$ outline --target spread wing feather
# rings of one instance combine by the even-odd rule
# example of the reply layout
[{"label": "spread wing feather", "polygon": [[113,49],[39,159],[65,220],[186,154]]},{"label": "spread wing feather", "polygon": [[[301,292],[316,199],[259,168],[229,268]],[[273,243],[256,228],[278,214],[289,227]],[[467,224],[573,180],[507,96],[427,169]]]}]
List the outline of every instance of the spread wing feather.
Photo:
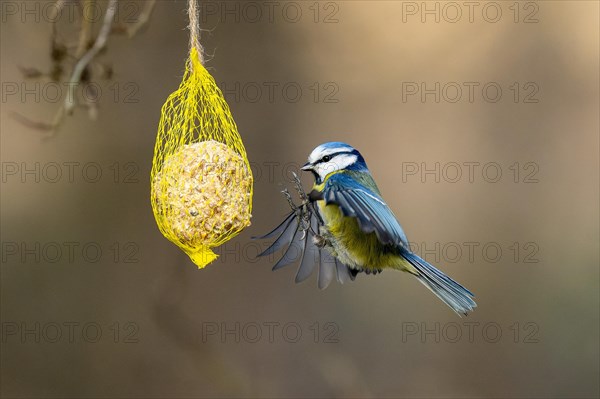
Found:
[{"label": "spread wing feather", "polygon": [[281,224],[272,231],[261,237],[256,237],[256,239],[260,239],[273,237],[277,234],[277,239],[264,251],[257,256],[264,256],[271,255],[285,245],[289,245],[298,226],[294,223],[295,219],[295,213],[291,212],[284,220]]},{"label": "spread wing feather", "polygon": [[318,286],[322,289],[326,288],[336,276],[339,283],[355,280],[348,267],[333,257],[327,249],[318,247],[315,241],[315,237],[318,233],[322,222],[319,216],[311,204],[306,204],[299,207],[286,216],[282,223],[270,232],[254,239],[264,239],[276,237],[275,241],[258,256],[266,256],[271,255],[283,248],[283,256],[273,265],[273,270],[277,270],[291,264],[296,260],[301,259],[295,278],[296,283],[304,281],[318,268]]},{"label": "spread wing feather", "polygon": [[302,255],[302,259],[295,278],[295,282],[298,283],[304,281],[312,274],[315,267],[320,263],[319,250],[314,241],[314,232],[317,232],[319,227],[316,215],[311,215],[310,222],[310,230],[307,231],[304,243],[304,247]]},{"label": "spread wing feather", "polygon": [[341,262],[336,258],[332,256],[328,250],[323,248],[324,249],[320,249],[320,258],[321,268],[326,267],[330,268],[335,269],[335,274],[338,282],[342,284],[355,279],[355,275],[352,274],[348,266]]}]

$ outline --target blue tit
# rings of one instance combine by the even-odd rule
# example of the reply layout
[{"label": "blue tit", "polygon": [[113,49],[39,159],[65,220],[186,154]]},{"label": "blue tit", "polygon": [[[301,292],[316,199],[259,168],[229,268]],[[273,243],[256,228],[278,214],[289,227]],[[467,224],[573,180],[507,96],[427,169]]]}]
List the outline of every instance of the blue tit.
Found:
[{"label": "blue tit", "polygon": [[276,229],[261,238],[277,238],[260,256],[269,255],[284,247],[284,255],[274,266],[273,271],[301,259],[295,281],[300,282],[309,277],[319,264],[318,286],[322,289],[328,286],[335,276],[340,283],[355,279],[358,273],[376,274],[385,269],[392,269],[410,273],[459,315],[470,312],[477,306],[470,291],[412,252],[405,234],[393,213],[384,200],[361,154],[350,145],[339,142],[329,142],[316,147],[301,170],[313,172],[316,184],[300,206],[295,206],[288,197],[293,210]]}]

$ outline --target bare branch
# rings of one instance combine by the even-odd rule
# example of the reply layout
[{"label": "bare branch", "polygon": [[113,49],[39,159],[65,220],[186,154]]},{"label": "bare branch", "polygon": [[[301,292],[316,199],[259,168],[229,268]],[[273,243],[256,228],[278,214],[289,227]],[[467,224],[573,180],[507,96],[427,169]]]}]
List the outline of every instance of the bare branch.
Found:
[{"label": "bare branch", "polygon": [[144,7],[138,18],[137,22],[128,28],[127,33],[128,37],[131,38],[135,36],[141,28],[142,28],[148,23],[154,8],[156,4],[156,0],[147,0],[144,5]]},{"label": "bare branch", "polygon": [[50,123],[35,121],[21,114],[16,112],[12,112],[11,116],[20,123],[30,128],[41,131],[46,132],[46,139],[55,135],[56,129],[62,121],[64,116],[64,108],[62,105],[58,110],[56,114],[52,123]]},{"label": "bare branch", "polygon": [[84,54],[91,39],[92,31],[92,22],[87,18],[85,10],[91,9],[95,0],[85,0],[83,11],[81,29],[79,37],[79,40],[75,54],[75,58],[81,58]]},{"label": "bare branch", "polygon": [[99,52],[105,47],[109,34],[110,34],[117,6],[118,0],[110,0],[105,14],[103,24],[93,46],[79,59],[74,68],[68,86],[68,94],[65,100],[64,107],[66,113],[70,113],[75,105],[75,88],[79,83],[83,72],[88,65]]}]

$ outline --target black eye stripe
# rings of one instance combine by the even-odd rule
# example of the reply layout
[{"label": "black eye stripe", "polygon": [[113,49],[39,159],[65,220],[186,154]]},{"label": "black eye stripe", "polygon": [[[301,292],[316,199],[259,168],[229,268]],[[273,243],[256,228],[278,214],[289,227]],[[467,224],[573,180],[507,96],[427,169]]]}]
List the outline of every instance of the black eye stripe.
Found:
[{"label": "black eye stripe", "polygon": [[[326,155],[316,162],[315,161],[315,165],[321,163],[330,161],[332,159],[338,155],[347,154],[354,154],[354,151],[341,151],[339,152],[338,152]],[[327,157],[329,157],[328,161],[324,159]]]}]

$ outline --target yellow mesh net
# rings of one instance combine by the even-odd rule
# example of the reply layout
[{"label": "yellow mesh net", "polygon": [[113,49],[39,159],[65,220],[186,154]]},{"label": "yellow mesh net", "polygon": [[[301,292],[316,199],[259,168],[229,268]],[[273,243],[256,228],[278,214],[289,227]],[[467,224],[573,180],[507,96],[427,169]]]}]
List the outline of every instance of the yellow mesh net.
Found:
[{"label": "yellow mesh net", "polygon": [[193,262],[201,269],[218,257],[211,249],[229,240],[250,224],[252,206],[253,178],[244,146],[229,108],[215,81],[201,63],[197,49],[192,47],[183,79],[178,89],[169,96],[162,108],[151,172],[151,202],[154,215],[161,233],[188,254]]}]

